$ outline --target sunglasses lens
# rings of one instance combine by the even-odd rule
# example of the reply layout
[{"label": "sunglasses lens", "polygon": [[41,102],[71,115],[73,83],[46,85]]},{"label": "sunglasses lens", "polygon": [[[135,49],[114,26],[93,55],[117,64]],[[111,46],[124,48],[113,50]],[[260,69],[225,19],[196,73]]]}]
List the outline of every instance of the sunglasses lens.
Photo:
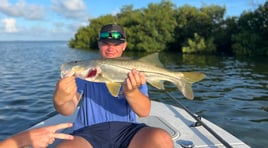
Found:
[{"label": "sunglasses lens", "polygon": [[113,39],[120,39],[121,38],[121,34],[118,32],[112,32],[111,35]]},{"label": "sunglasses lens", "polygon": [[100,33],[100,38],[105,39],[107,39],[109,37],[109,33],[107,32],[102,32],[104,33]]},{"label": "sunglasses lens", "polygon": [[103,32],[101,33],[100,34],[100,38],[103,39],[114,39],[118,40],[124,37],[122,35],[120,32]]}]

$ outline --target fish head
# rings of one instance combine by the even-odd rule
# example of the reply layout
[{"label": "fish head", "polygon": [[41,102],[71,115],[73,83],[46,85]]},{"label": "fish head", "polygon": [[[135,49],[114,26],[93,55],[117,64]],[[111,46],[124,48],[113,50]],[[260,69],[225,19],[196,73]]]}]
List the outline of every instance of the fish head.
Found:
[{"label": "fish head", "polygon": [[74,74],[75,76],[88,81],[93,81],[101,74],[101,70],[100,68],[96,66],[97,67],[87,67],[75,66],[71,68],[71,70]]},{"label": "fish head", "polygon": [[61,75],[62,79],[64,77],[69,77],[67,76],[74,75],[76,77],[87,80],[88,81],[94,81],[101,73],[101,69],[97,66],[89,66],[87,67],[79,65],[77,65],[67,68],[62,66]]}]

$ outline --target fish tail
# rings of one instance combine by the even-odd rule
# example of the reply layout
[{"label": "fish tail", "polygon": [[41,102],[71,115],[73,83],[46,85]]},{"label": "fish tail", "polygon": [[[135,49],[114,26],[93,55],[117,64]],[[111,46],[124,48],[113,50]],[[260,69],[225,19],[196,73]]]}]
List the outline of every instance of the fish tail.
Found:
[{"label": "fish tail", "polygon": [[180,77],[180,80],[175,83],[177,87],[187,99],[192,100],[193,100],[194,96],[192,88],[192,83],[198,82],[198,81],[202,80],[205,76],[206,75],[200,72],[181,72],[176,75],[180,75],[176,77]]}]

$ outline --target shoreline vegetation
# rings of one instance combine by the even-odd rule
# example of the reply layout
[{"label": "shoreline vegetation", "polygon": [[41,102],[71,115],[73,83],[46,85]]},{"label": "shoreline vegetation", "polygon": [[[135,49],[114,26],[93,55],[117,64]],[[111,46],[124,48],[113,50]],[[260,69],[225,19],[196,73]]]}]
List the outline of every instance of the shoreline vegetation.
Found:
[{"label": "shoreline vegetation", "polygon": [[268,0],[263,5],[259,5],[254,11],[244,11],[239,17],[229,16],[225,17],[226,8],[216,5],[205,6],[198,8],[192,6],[186,5],[178,7],[169,0],[163,0],[159,3],[152,3],[148,4],[147,8],[133,9],[133,5],[128,5],[121,8],[120,12],[115,15],[107,14],[93,19],[89,19],[89,25],[79,28],[73,38],[68,43],[69,47],[73,48],[91,50],[97,49],[97,41],[99,28],[105,24],[112,23],[116,23],[124,26],[127,33],[128,51],[143,52],[150,52],[169,51],[180,52],[184,54],[223,54],[230,55],[261,56],[268,56]]}]

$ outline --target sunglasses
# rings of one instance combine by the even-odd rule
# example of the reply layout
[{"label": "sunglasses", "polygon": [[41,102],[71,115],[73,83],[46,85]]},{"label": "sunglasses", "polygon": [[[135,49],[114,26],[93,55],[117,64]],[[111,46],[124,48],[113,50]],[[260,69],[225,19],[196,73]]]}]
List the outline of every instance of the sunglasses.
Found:
[{"label": "sunglasses", "polygon": [[121,40],[125,40],[123,35],[119,32],[104,32],[100,33],[100,39],[112,39]]}]

